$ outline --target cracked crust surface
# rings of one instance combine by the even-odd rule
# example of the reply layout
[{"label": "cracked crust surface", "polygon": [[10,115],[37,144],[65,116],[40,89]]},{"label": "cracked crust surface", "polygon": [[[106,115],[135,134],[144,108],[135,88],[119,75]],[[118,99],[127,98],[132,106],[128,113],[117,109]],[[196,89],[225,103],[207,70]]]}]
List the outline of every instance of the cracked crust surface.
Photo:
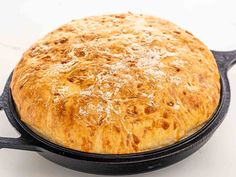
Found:
[{"label": "cracked crust surface", "polygon": [[217,107],[220,96],[220,86],[218,69],[213,56],[206,46],[190,33],[167,21],[151,16],[127,13],[127,14],[96,16],[72,21],[60,27],[35,43],[24,53],[22,59],[15,68],[11,84],[12,94],[22,121],[26,123],[30,128],[48,140],[65,147],[86,152],[118,154],[124,154],[145,151],[165,146],[177,142],[209,119]]}]

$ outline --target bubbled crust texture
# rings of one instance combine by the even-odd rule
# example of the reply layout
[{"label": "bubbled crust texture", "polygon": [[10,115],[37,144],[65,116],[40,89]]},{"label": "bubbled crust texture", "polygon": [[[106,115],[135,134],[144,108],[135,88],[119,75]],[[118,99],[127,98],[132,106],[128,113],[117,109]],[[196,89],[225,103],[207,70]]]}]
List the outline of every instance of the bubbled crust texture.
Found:
[{"label": "bubbled crust texture", "polygon": [[167,21],[155,17],[128,13],[115,15],[96,16],[72,21],[45,36],[24,53],[22,59],[15,69],[11,85],[13,97],[22,121],[43,137],[53,142],[65,147],[86,152],[120,154],[139,152],[162,147],[176,142],[207,121],[215,110],[219,102],[220,92],[219,73],[213,56],[206,46],[190,33]]}]

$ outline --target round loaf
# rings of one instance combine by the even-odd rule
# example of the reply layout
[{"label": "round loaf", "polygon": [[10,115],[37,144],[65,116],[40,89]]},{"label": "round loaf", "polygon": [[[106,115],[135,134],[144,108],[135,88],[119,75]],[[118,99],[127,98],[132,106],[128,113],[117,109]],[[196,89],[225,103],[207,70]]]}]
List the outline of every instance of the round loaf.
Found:
[{"label": "round loaf", "polygon": [[176,142],[185,137],[209,120],[217,107],[220,96],[220,85],[218,69],[214,57],[207,47],[189,32],[167,21],[151,16],[127,13],[125,14],[98,16],[75,20],[62,26],[35,43],[23,55],[22,59],[15,68],[11,84],[12,94],[21,120],[34,131],[44,138],[64,147],[85,152],[115,154],[124,154],[145,151],[162,147]]}]

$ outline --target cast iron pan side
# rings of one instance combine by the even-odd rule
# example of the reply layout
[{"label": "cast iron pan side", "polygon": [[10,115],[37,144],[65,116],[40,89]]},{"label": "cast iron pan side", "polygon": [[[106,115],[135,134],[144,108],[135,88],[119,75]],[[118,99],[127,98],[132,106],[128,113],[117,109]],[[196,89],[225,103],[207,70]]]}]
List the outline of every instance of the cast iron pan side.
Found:
[{"label": "cast iron pan side", "polygon": [[230,89],[227,74],[228,69],[234,64],[236,63],[236,51],[222,52],[212,51],[216,59],[221,76],[221,99],[217,110],[210,121],[202,128],[197,132],[189,137],[173,145],[160,149],[146,152],[123,155],[110,155],[87,153],[68,149],[54,144],[45,140],[34,133],[24,124],[20,120],[15,109],[14,103],[11,95],[11,91],[9,87],[11,80],[11,74],[7,82],[3,93],[0,99],[0,110],[4,109],[5,112],[10,122],[21,135],[19,138],[6,138],[0,137],[0,148],[8,148],[35,151],[49,160],[61,165],[75,170],[98,174],[111,174],[115,175],[124,174],[131,174],[149,171],[167,166],[177,162],[185,158],[193,153],[205,144],[223,120],[228,110],[230,99]]}]

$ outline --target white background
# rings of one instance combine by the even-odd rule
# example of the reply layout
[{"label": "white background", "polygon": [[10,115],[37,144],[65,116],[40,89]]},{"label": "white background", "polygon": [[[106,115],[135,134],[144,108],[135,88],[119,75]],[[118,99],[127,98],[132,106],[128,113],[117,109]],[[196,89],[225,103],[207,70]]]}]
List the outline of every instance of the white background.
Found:
[{"label": "white background", "polygon": [[[169,20],[190,31],[208,45],[210,49],[219,50],[231,50],[236,49],[236,0],[165,0],[161,1],[157,0],[87,0],[80,1],[60,0],[40,0],[36,1],[30,0],[0,0],[0,91],[2,92],[5,82],[9,74],[21,57],[23,51],[27,49],[33,42],[55,28],[62,24],[74,19],[92,15],[131,11],[132,12],[155,15]],[[230,70],[229,75],[232,93],[232,99],[230,108],[225,120],[208,143],[200,150],[188,158],[176,164],[161,170],[138,175],[138,177],[144,176],[151,177],[157,176],[160,177],[202,177],[236,177],[236,75],[236,66]],[[67,169],[52,163],[46,160],[33,152],[14,150],[0,149],[0,177],[75,177],[79,176],[92,177],[93,175],[78,172]],[[16,137],[18,135],[8,122],[3,112],[0,112],[0,136]]]}]

